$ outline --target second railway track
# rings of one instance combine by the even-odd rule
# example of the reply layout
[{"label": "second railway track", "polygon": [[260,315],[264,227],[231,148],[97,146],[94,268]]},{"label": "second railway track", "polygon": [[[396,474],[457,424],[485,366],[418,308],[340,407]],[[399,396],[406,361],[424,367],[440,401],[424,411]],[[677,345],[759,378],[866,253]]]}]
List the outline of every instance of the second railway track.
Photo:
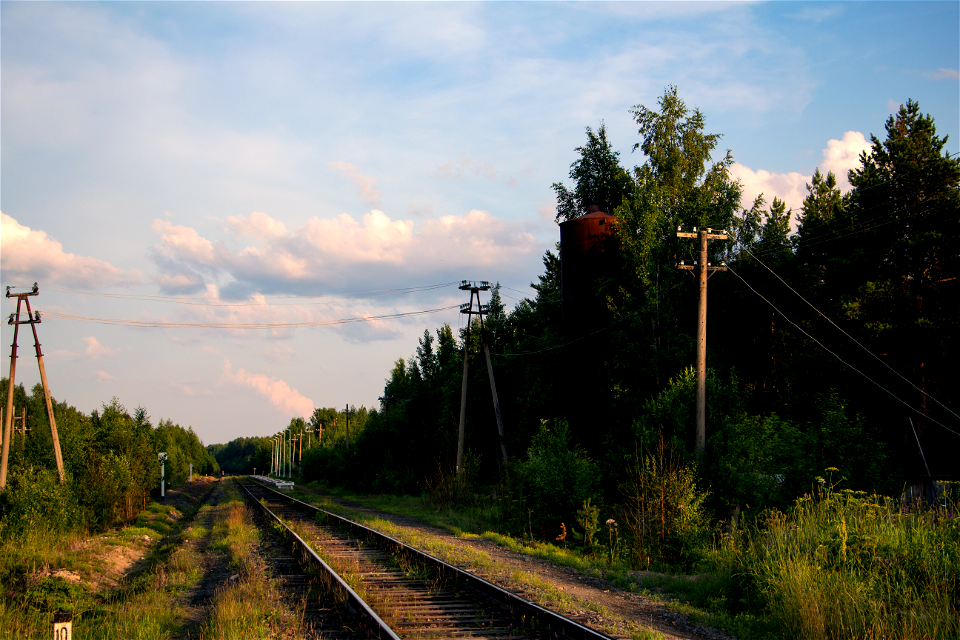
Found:
[{"label": "second railway track", "polygon": [[[558,638],[569,640],[611,640],[608,636],[533,603],[493,584],[371,529],[252,481],[240,483],[253,503],[282,526],[303,561],[315,567],[321,578],[360,619],[368,635],[384,638],[467,639],[516,640]],[[326,571],[337,571],[339,576],[323,575]]]}]

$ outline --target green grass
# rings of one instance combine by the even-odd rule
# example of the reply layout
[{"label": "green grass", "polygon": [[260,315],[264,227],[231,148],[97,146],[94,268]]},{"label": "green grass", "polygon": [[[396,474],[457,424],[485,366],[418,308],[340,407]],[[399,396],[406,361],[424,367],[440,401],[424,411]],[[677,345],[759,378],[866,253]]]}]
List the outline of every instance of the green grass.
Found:
[{"label": "green grass", "polygon": [[904,513],[898,501],[851,491],[835,492],[826,487],[815,497],[803,498],[788,515],[773,511],[727,551],[736,577],[761,599],[771,617],[777,620],[791,638],[885,638],[889,639],[960,638],[960,521],[952,505]]},{"label": "green grass", "polygon": [[[0,598],[0,627],[3,637],[12,639],[47,638],[51,634],[51,612],[61,608],[74,612],[74,637],[106,640],[134,638],[148,640],[169,638],[179,627],[182,612],[176,605],[176,597],[200,578],[198,557],[180,546],[191,512],[183,518],[172,506],[150,503],[131,526],[92,537],[76,532],[41,531],[21,539],[0,544],[0,588],[4,597]],[[130,546],[142,542],[145,535],[155,542],[169,533],[166,544],[154,544],[145,551],[145,558],[137,570],[128,574],[115,591],[95,594],[89,587],[63,577],[44,575],[44,569],[69,571],[88,578],[106,564],[94,554],[112,546]]]},{"label": "green grass", "polygon": [[256,551],[259,534],[252,522],[250,510],[239,499],[239,495],[232,485],[228,489],[226,502],[218,506],[214,524],[211,530],[211,548],[226,553],[231,570],[237,571],[237,579],[229,581],[217,594],[212,604],[210,615],[202,630],[202,636],[227,640],[237,639],[289,637],[283,634],[291,633],[297,636],[303,611],[290,609],[292,605],[282,603],[280,593]]},{"label": "green grass", "polygon": [[[435,510],[416,497],[360,496],[337,491],[339,496],[382,511],[414,517],[464,538],[480,536],[512,551],[576,569],[583,574],[605,578],[617,586],[661,599],[665,606],[688,615],[696,622],[726,630],[746,640],[791,638],[808,639],[880,638],[891,639],[960,638],[960,519],[954,505],[905,514],[896,500],[849,491],[834,492],[825,486],[818,495],[800,500],[787,514],[773,512],[745,525],[734,539],[726,538],[700,551],[696,575],[636,574],[623,564],[544,542],[528,541],[483,529],[483,520],[490,515],[476,510]],[[471,561],[452,557],[463,552],[444,548],[443,543],[403,532],[399,527],[354,513],[350,516],[442,558],[449,554],[453,563],[469,567]],[[511,577],[526,588],[541,592],[542,601],[562,598],[516,570]],[[326,503],[326,508],[343,514],[349,511]],[[301,493],[309,502],[317,499]],[[478,567],[490,564],[480,559]]]}]

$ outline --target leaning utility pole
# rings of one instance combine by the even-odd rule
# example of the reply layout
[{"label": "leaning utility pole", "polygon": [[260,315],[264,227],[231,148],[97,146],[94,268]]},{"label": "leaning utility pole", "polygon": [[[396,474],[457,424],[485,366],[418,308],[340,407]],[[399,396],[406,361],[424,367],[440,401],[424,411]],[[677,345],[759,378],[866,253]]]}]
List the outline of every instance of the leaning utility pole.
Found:
[{"label": "leaning utility pole", "polygon": [[[11,286],[6,287],[6,298],[17,297],[17,310],[8,317],[8,324],[14,325],[14,334],[12,347],[10,373],[8,382],[7,411],[5,418],[2,445],[0,449],[0,490],[5,489],[12,422],[12,408],[17,351],[18,328],[20,324],[29,324],[33,332],[43,391],[51,430],[54,452],[58,470],[59,480],[62,485],[65,481],[65,473],[57,429],[39,341],[35,325],[41,322],[39,311],[32,312],[28,298],[39,294],[38,286],[35,282],[30,292],[11,294]],[[21,304],[26,304],[27,320],[20,320]]]},{"label": "leaning utility pole", "polygon": [[697,270],[699,283],[697,362],[697,426],[695,450],[696,461],[701,462],[705,448],[705,413],[706,391],[706,332],[707,310],[707,280],[714,271],[726,271],[726,266],[711,266],[707,260],[707,252],[708,240],[727,240],[728,236],[724,234],[714,234],[712,229],[693,229],[693,233],[683,232],[678,226],[677,237],[699,239],[699,260],[697,265],[686,265],[683,260],[676,268],[684,270]]},{"label": "leaning utility pole", "polygon": [[[485,281],[479,283],[463,280],[459,290],[470,291],[471,295],[470,302],[460,305],[460,312],[468,316],[466,337],[464,344],[464,363],[462,387],[460,420],[458,436],[458,445],[456,469],[457,474],[461,471],[463,462],[463,452],[465,436],[465,422],[467,391],[469,346],[470,331],[472,323],[472,315],[478,315],[480,322],[480,327],[488,372],[500,441],[500,445],[504,463],[508,462],[504,439],[504,432],[501,413],[492,365],[488,342],[483,321],[483,316],[488,313],[488,308],[480,303],[479,291],[487,291],[491,288],[489,282]],[[475,295],[477,300],[477,311],[473,307],[473,299]]]}]

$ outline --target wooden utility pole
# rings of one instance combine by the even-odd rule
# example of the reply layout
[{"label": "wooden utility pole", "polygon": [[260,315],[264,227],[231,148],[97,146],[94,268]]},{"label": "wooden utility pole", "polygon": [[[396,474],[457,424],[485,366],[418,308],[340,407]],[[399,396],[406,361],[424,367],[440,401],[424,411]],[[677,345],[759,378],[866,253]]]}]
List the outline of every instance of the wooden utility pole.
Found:
[{"label": "wooden utility pole", "polygon": [[707,280],[714,271],[726,271],[726,266],[711,266],[707,260],[707,252],[708,240],[727,240],[728,236],[724,234],[714,234],[712,229],[694,229],[693,233],[683,232],[678,228],[677,237],[690,238],[695,238],[699,240],[699,259],[696,265],[686,265],[683,261],[676,267],[683,270],[697,271],[699,286],[697,361],[697,405],[696,412],[697,426],[695,450],[695,455],[698,462],[702,461],[705,448],[705,414],[706,392],[706,333],[707,311]]},{"label": "wooden utility pole", "polygon": [[[487,339],[482,317],[488,313],[488,308],[480,303],[479,291],[487,291],[491,288],[489,282],[483,281],[479,283],[463,280],[459,288],[471,292],[470,302],[460,306],[460,313],[468,315],[466,338],[464,345],[464,365],[461,398],[461,404],[456,472],[460,472],[463,465],[463,452],[465,436],[465,423],[468,371],[469,341],[473,315],[478,315],[490,385],[500,441],[501,451],[505,465],[508,460],[504,439],[504,430],[489,348],[489,344]],[[473,299],[475,295],[477,300],[477,311],[473,307]]]},{"label": "wooden utility pole", "polygon": [[[18,328],[20,324],[29,324],[33,332],[43,391],[51,430],[54,452],[58,470],[59,480],[62,485],[65,481],[65,473],[57,429],[39,341],[35,325],[41,322],[39,310],[35,313],[31,310],[29,297],[39,294],[38,286],[35,282],[30,292],[22,293],[10,293],[12,287],[8,286],[5,294],[7,298],[17,297],[17,311],[9,315],[8,324],[14,325],[14,335],[11,354],[10,376],[8,382],[7,410],[4,422],[3,439],[0,448],[0,490],[5,489],[12,424],[12,408],[17,351]],[[20,320],[22,303],[26,305],[27,320]]]},{"label": "wooden utility pole", "polygon": [[348,452],[349,450],[350,441],[349,436],[349,417],[350,413],[349,408],[349,403],[345,407],[345,413],[344,411],[345,418],[346,440],[346,448]]}]

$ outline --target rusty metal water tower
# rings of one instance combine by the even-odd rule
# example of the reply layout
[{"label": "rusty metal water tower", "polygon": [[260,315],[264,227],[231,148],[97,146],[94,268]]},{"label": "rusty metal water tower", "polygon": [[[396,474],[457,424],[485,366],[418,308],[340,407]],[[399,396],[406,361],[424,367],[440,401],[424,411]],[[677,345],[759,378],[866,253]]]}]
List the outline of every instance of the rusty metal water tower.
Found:
[{"label": "rusty metal water tower", "polygon": [[599,329],[595,322],[602,317],[605,308],[604,301],[597,293],[603,279],[613,275],[619,257],[620,247],[614,228],[614,216],[600,210],[599,205],[591,205],[585,215],[560,223],[561,259],[562,334],[564,347],[576,345],[581,342],[586,342],[585,337]]},{"label": "rusty metal water tower", "polygon": [[566,411],[572,429],[580,442],[586,443],[589,451],[589,432],[594,421],[602,418],[597,411],[605,396],[602,371],[609,349],[609,332],[604,330],[610,322],[602,287],[605,280],[614,276],[619,268],[620,244],[614,228],[615,217],[602,211],[599,206],[593,205],[587,208],[587,214],[560,223],[562,324],[562,349],[563,373],[566,383],[577,389],[576,393],[565,394],[567,401]]}]

